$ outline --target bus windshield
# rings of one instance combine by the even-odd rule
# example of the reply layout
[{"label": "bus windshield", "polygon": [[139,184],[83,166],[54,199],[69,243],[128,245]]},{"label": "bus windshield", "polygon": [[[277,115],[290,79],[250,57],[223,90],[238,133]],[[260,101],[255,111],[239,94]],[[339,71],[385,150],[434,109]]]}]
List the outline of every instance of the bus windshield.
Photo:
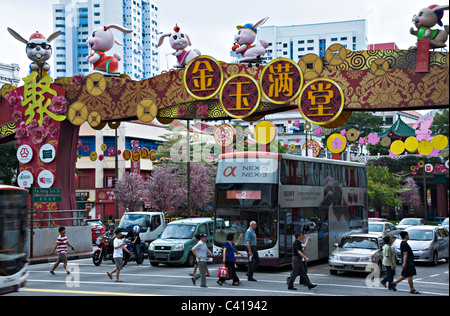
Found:
[{"label": "bus windshield", "polygon": [[228,233],[235,233],[235,243],[238,239],[241,234],[242,234],[239,245],[238,245],[237,249],[241,251],[245,251],[245,234],[251,221],[257,221],[257,227],[256,231],[257,239],[257,249],[259,250],[274,247],[277,241],[277,225],[272,224],[275,222],[277,216],[277,212],[273,210],[266,210],[247,208],[218,208],[216,212],[217,219],[221,219],[216,221],[215,241],[216,245],[221,246],[226,242],[226,237]]},{"label": "bus windshield", "polygon": [[[27,192],[23,190],[17,190],[13,189],[3,190],[0,190],[0,265],[6,268],[0,269],[0,276],[10,276],[20,271],[26,262],[27,243],[26,239],[27,217]],[[8,264],[8,262],[14,262],[14,264]]]}]

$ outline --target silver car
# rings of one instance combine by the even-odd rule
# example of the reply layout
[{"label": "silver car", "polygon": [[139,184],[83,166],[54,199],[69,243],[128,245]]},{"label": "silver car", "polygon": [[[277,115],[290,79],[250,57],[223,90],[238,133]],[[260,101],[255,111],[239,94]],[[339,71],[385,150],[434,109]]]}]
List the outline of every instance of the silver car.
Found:
[{"label": "silver car", "polygon": [[388,234],[393,237],[399,234],[400,231],[392,224],[388,222],[369,222],[368,227],[368,232],[379,236],[379,238],[383,238],[386,234]]},{"label": "silver car", "polygon": [[425,220],[421,218],[403,218],[396,226],[396,228],[399,230],[404,230],[408,227],[412,226],[425,225]]},{"label": "silver car", "polygon": [[[439,259],[445,259],[448,263],[449,257],[449,236],[448,232],[445,228],[438,226],[423,225],[421,226],[415,226],[404,229],[409,234],[409,239],[408,243],[413,252],[415,261],[432,263],[433,265],[437,265]],[[400,249],[401,238],[399,235],[393,244],[396,254],[397,262],[403,261]]]},{"label": "silver car", "polygon": [[381,272],[382,264],[382,249],[378,234],[368,234],[352,234],[342,239],[339,245],[335,244],[337,248],[333,250],[329,258],[329,268],[330,274],[335,275],[338,271],[349,272],[371,272],[370,265],[377,264]]}]

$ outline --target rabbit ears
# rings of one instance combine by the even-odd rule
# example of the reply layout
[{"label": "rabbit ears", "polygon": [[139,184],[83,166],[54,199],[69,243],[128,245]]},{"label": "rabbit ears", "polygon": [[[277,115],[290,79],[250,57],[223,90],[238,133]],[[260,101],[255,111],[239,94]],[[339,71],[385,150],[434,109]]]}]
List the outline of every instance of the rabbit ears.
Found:
[{"label": "rabbit ears", "polygon": [[255,29],[263,25],[269,18],[270,17],[266,17],[262,19],[254,24],[254,26],[253,26]]},{"label": "rabbit ears", "polygon": [[162,35],[161,36],[158,43],[158,47],[159,47],[163,44],[164,40],[166,37],[170,37],[171,35],[171,33],[166,33]]},{"label": "rabbit ears", "polygon": [[[104,26],[105,31],[111,29],[116,29],[124,33],[128,34],[133,32],[133,30],[129,29],[127,29],[119,25],[115,24],[110,24],[106,26]],[[115,43],[118,45],[122,46],[124,45],[115,38],[114,39]]]},{"label": "rabbit ears", "polygon": [[444,10],[449,10],[449,6],[448,4],[446,5],[435,5],[428,7],[433,12]]},{"label": "rabbit ears", "polygon": [[[28,44],[29,41],[28,41],[22,37],[22,36],[12,29],[8,27],[7,29],[10,34],[16,39],[21,42],[25,44]],[[49,43],[59,36],[61,33],[61,31],[57,31],[51,35],[45,40]]]}]

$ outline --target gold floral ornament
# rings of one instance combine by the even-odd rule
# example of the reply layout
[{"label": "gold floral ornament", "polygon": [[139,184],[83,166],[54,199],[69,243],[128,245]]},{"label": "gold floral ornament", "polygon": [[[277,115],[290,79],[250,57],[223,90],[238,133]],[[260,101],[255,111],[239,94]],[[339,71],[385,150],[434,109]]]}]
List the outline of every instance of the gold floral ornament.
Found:
[{"label": "gold floral ornament", "polygon": [[333,153],[337,154],[342,152],[346,149],[347,145],[347,141],[345,137],[340,134],[337,133],[330,136],[327,141],[327,148]]},{"label": "gold floral ornament", "polygon": [[87,108],[84,103],[80,102],[75,102],[69,107],[68,112],[68,118],[70,122],[74,125],[79,126],[86,122],[89,113]]},{"label": "gold floral ornament", "polygon": [[137,116],[141,122],[149,122],[153,121],[156,117],[158,113],[158,108],[155,102],[151,99],[145,99],[141,101],[140,101],[137,107]]},{"label": "gold floral ornament", "polygon": [[86,89],[88,93],[92,96],[97,97],[101,95],[105,92],[107,86],[107,82],[105,78],[102,74],[98,73],[92,73],[86,80]]}]

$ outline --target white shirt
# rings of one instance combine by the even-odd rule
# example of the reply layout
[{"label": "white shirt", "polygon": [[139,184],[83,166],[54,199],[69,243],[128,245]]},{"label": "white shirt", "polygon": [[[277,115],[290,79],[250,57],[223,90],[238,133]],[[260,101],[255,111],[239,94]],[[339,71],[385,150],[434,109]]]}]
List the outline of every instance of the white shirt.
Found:
[{"label": "white shirt", "polygon": [[124,244],[124,241],[121,239],[115,238],[113,244],[114,245],[114,249],[113,258],[122,258],[123,256],[123,251],[122,247],[118,247]]}]

